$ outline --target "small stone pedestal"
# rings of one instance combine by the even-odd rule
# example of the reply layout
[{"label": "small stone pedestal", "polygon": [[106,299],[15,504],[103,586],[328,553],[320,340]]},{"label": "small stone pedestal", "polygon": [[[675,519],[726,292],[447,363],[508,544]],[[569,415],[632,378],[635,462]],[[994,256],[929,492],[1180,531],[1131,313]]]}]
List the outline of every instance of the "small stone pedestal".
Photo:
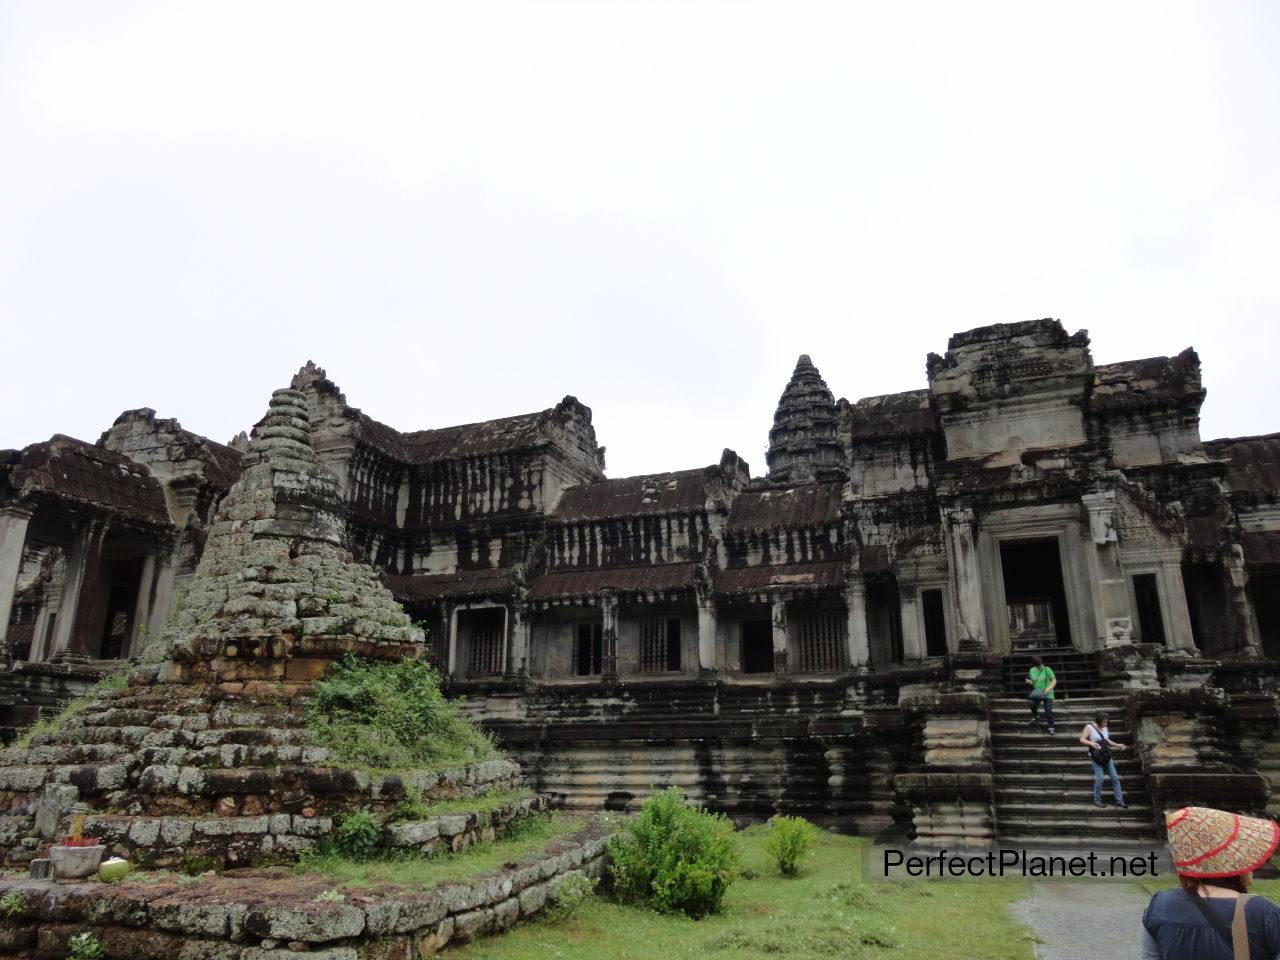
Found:
[{"label": "small stone pedestal", "polygon": [[1189,805],[1209,806],[1238,812],[1264,814],[1270,789],[1264,776],[1248,768],[1248,759],[1235,749],[1229,749],[1222,737],[1229,699],[1220,688],[1142,690],[1134,693],[1129,705],[1130,728],[1134,731],[1134,746],[1140,756],[1152,801],[1156,828],[1163,832],[1163,813]]},{"label": "small stone pedestal", "polygon": [[1156,659],[1160,648],[1153,644],[1124,643],[1116,645],[1109,645],[1096,653],[1101,687],[1111,691],[1122,691],[1155,688],[1160,685]]},{"label": "small stone pedestal", "polygon": [[897,776],[894,781],[897,792],[911,807],[916,842],[928,846],[989,846],[997,840],[988,697],[979,693],[959,693],[904,698],[900,705],[909,724],[919,731],[919,742],[923,752],[923,769]]}]

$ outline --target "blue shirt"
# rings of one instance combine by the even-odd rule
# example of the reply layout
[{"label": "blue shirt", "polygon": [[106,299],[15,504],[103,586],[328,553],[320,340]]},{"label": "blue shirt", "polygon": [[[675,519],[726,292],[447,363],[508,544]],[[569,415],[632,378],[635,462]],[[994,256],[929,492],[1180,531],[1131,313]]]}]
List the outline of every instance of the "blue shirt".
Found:
[{"label": "blue shirt", "polygon": [[[1144,938],[1142,960],[1233,960],[1233,951],[1205,918],[1183,890],[1178,888],[1162,891],[1154,895],[1143,916]],[[1280,909],[1262,897],[1255,896],[1245,904],[1245,916],[1249,939],[1251,960],[1275,960],[1280,954]],[[1229,929],[1236,907],[1236,898],[1203,898],[1203,902]]]}]

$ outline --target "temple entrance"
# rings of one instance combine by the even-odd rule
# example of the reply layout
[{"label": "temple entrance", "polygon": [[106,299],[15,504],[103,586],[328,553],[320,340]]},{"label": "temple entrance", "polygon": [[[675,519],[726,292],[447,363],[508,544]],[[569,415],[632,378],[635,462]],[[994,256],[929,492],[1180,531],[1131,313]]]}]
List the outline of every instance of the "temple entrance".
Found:
[{"label": "temple entrance", "polygon": [[769,619],[742,621],[740,625],[741,667],[743,673],[772,673],[774,669],[774,660],[772,630],[772,624]]},{"label": "temple entrance", "polygon": [[108,581],[105,619],[99,645],[98,659],[116,659],[127,655],[134,624],[134,615],[136,610],[143,564],[141,557],[121,561],[113,565],[107,573]]},{"label": "temple entrance", "polygon": [[1000,553],[1011,648],[1015,650],[1071,645],[1067,602],[1058,540],[1054,537],[1005,540],[1000,542]]},{"label": "temple entrance", "polygon": [[1222,569],[1216,564],[1200,562],[1183,563],[1182,571],[1194,643],[1199,651],[1206,654],[1234,652],[1235,644],[1231,621],[1231,611]]},{"label": "temple entrance", "polygon": [[1280,660],[1280,573],[1269,573],[1263,574],[1253,573],[1249,586],[1264,656],[1270,660]]},{"label": "temple entrance", "polygon": [[868,581],[866,598],[871,662],[876,667],[886,666],[903,662],[904,658],[900,595],[896,580],[891,577],[877,577]]}]

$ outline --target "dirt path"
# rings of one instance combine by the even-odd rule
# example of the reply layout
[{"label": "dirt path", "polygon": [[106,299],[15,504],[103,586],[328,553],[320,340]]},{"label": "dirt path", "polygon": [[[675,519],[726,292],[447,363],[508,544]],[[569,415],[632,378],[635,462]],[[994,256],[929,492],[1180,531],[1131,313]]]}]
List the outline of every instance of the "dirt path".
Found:
[{"label": "dirt path", "polygon": [[1135,883],[1105,882],[1035,882],[1030,895],[1014,905],[1014,914],[1030,928],[1040,942],[1036,948],[1037,960],[1130,960],[1139,955],[1141,939],[1141,916],[1150,897]]}]

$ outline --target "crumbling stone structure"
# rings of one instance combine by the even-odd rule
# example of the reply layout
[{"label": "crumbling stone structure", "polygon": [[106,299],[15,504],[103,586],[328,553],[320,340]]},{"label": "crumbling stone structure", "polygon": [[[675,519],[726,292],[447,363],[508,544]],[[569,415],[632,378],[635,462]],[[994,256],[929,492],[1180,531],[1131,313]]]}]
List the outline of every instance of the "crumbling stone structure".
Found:
[{"label": "crumbling stone structure", "polygon": [[[65,956],[71,935],[89,932],[109,957],[274,960],[320,956],[341,960],[394,956],[415,959],[505,928],[541,910],[565,876],[599,873],[607,830],[601,822],[585,820],[547,847],[491,873],[410,891],[387,884],[354,903],[327,886],[327,879],[269,867],[295,860],[356,809],[374,813],[386,848],[441,857],[503,836],[518,820],[552,804],[548,798],[523,792],[520,768],[507,759],[488,759],[453,770],[422,769],[375,773],[340,765],[326,746],[314,742],[305,721],[312,681],[345,654],[400,660],[425,654],[425,640],[369,566],[355,563],[345,549],[337,478],[315,458],[305,397],[293,389],[275,392],[269,411],[243,449],[242,472],[213,512],[206,545],[181,606],[165,634],[130,671],[127,683],[100,690],[52,729],[33,732],[29,744],[0,750],[0,859],[18,867],[46,855],[52,842],[66,835],[73,812],[86,812],[85,833],[142,867],[207,871],[198,881],[161,874],[112,886],[90,880],[79,888],[10,874],[0,880],[8,909],[0,925],[0,956]],[[415,801],[451,801],[420,819],[392,822],[387,813],[412,795]],[[473,803],[494,789],[507,791],[498,803]]]},{"label": "crumbling stone structure", "polygon": [[[853,402],[835,398],[808,357],[800,357],[769,431],[768,475],[758,479],[732,450],[705,468],[609,479],[588,408],[571,396],[537,413],[405,434],[353,408],[322,368],[304,366],[258,438],[309,444],[335,483],[315,481],[309,465],[289,468],[290,505],[325,521],[303,551],[351,550],[406,608],[466,705],[501,734],[540,786],[584,805],[622,806],[667,781],[744,818],[788,808],[856,829],[978,839],[1025,820],[1026,809],[1002,805],[1001,753],[1019,749],[1000,699],[1019,693],[1028,656],[1039,651],[1059,670],[1065,693],[1093,697],[1132,723],[1152,780],[1151,798],[1180,795],[1177,777],[1199,771],[1198,799],[1264,809],[1280,764],[1269,744],[1279,715],[1272,659],[1280,659],[1280,440],[1272,436],[1202,442],[1197,424],[1205,396],[1196,353],[1096,365],[1085,332],[1069,333],[1053,319],[960,332],[926,362],[927,387]],[[240,472],[258,469],[238,450],[195,438],[146,411],[127,414],[94,447],[63,437],[4,455],[0,476],[0,612],[16,676],[61,655],[138,654],[139,609],[156,625],[174,604],[158,570],[184,570],[199,541],[215,569],[220,531],[208,513]],[[394,651],[403,638],[385,610],[352,610],[343,585],[314,609],[293,605],[288,584],[252,574],[253,593],[191,596],[174,621],[185,630],[209,613],[208,642],[255,641],[254,615],[285,616],[292,644]],[[117,648],[87,584],[117,570],[96,529],[162,548],[135,597],[131,644]],[[1194,729],[1213,729],[1219,748],[1172,750]],[[228,510],[242,526],[224,535],[246,537],[256,524],[248,502]],[[76,471],[44,468],[52,456],[86,465]],[[82,492],[92,466],[112,481]],[[1159,818],[1136,804],[1148,830]]]}]

